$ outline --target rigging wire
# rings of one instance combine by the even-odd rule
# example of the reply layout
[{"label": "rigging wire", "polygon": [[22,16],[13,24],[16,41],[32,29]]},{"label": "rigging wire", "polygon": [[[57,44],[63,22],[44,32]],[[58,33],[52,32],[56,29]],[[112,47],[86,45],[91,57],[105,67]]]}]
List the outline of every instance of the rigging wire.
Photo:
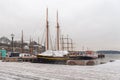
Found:
[{"label": "rigging wire", "polygon": [[[41,30],[41,42],[39,43],[44,44],[45,43],[45,29],[44,27],[42,32]],[[44,45],[44,46],[45,46],[46,45]]]},{"label": "rigging wire", "polygon": [[[53,41],[52,40],[53,36],[50,34],[52,33],[49,33],[50,35],[49,34],[50,44],[51,42],[50,47],[53,51],[54,50],[53,45]],[[50,37],[52,36],[52,38]]]}]

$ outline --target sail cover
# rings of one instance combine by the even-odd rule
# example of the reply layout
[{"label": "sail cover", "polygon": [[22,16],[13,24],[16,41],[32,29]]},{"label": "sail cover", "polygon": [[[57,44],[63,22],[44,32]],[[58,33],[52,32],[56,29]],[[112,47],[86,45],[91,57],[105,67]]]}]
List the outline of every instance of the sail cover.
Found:
[{"label": "sail cover", "polygon": [[48,50],[40,54],[37,55],[45,56],[49,56],[58,57],[62,57],[68,54],[70,52],[66,51],[56,51]]}]

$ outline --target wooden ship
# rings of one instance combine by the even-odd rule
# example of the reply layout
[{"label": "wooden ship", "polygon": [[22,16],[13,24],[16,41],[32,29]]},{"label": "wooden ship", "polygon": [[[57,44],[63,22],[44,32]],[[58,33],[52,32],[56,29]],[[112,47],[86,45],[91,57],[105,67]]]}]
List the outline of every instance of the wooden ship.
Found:
[{"label": "wooden ship", "polygon": [[58,16],[58,10],[57,13],[57,22],[56,26],[57,36],[57,50],[50,50],[49,45],[49,28],[48,15],[48,7],[46,10],[46,51],[40,54],[37,54],[37,58],[39,62],[44,62],[49,63],[53,62],[51,63],[60,62],[65,62],[69,59],[67,55],[68,55],[69,52],[68,51],[64,51],[60,50],[59,45],[59,41],[60,43],[59,38],[60,38],[59,35],[59,29]]}]

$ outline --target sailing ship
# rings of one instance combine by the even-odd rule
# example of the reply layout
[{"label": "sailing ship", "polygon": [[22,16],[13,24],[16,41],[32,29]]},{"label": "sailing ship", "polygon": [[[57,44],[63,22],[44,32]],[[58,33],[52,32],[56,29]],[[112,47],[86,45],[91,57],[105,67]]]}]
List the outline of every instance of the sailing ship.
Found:
[{"label": "sailing ship", "polygon": [[69,52],[68,51],[64,51],[60,50],[59,45],[59,29],[58,16],[58,10],[57,13],[57,27],[56,25],[57,31],[57,50],[50,50],[49,45],[49,30],[48,17],[48,7],[46,10],[46,51],[40,54],[37,54],[37,58],[39,62],[44,62],[48,63],[53,62],[64,62],[69,59],[68,56]]},{"label": "sailing ship", "polygon": [[[50,50],[49,45],[49,31],[48,16],[48,7],[46,10],[46,44],[45,48],[46,46],[46,51],[40,54],[37,54],[37,58],[39,62],[41,62],[50,63],[50,62],[54,63],[58,62],[56,63],[61,62],[62,62],[66,63],[68,59],[69,60],[85,60],[96,59],[98,56],[95,52],[91,51],[83,51],[83,52],[76,55],[76,52],[75,55],[71,55],[71,53],[67,51],[64,50],[60,50],[59,43],[60,42],[59,39],[59,31],[60,33],[59,29],[58,16],[58,10],[57,13],[57,21],[56,19],[57,23],[57,27],[56,25],[57,31],[56,29],[57,33],[57,50]],[[74,50],[73,52],[75,52]]]}]

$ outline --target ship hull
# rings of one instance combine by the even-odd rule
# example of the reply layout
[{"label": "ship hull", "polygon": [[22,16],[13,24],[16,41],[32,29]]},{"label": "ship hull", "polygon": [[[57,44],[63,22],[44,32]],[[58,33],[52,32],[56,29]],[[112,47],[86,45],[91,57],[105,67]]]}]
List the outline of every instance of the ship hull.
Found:
[{"label": "ship hull", "polygon": [[44,63],[67,63],[65,62],[69,59],[66,57],[59,57],[47,56],[42,56],[38,55],[37,58],[39,62]]},{"label": "ship hull", "polygon": [[70,59],[75,60],[90,60],[98,58],[97,57],[85,56],[69,56]]}]

